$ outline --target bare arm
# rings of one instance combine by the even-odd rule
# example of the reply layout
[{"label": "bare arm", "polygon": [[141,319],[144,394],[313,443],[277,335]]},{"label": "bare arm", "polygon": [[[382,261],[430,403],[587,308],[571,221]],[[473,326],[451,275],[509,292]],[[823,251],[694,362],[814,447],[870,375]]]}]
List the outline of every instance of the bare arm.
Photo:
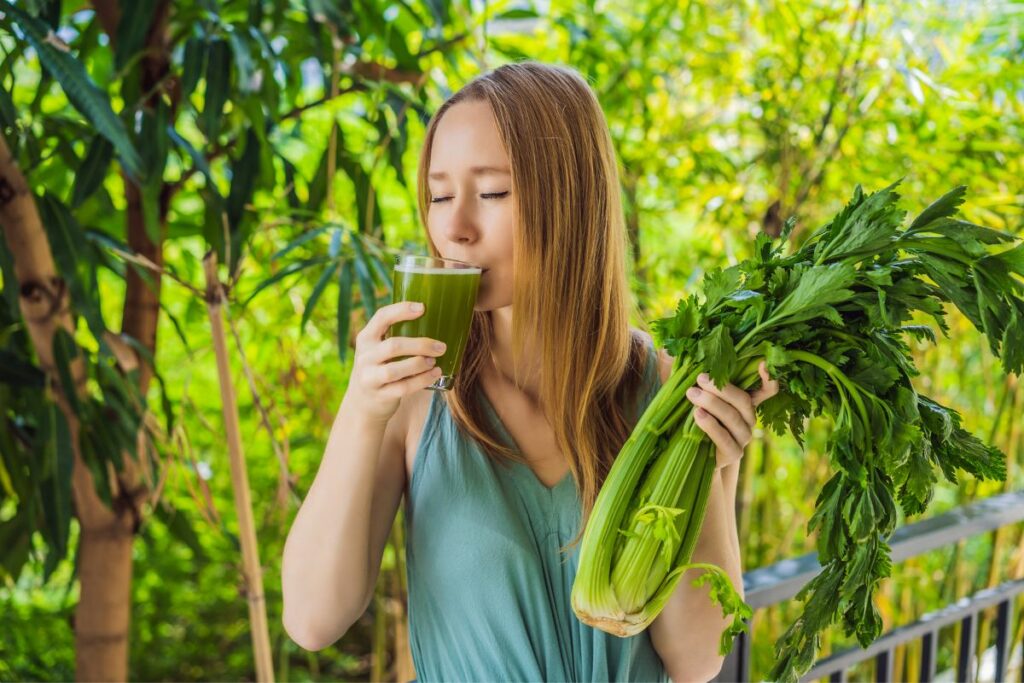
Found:
[{"label": "bare arm", "polygon": [[337,641],[364,612],[372,595],[384,547],[400,501],[405,481],[403,454],[404,442],[398,414],[385,425],[363,420],[344,400],[336,416],[318,473],[294,521],[285,544],[282,571],[285,629],[295,642],[307,649],[318,650]]}]

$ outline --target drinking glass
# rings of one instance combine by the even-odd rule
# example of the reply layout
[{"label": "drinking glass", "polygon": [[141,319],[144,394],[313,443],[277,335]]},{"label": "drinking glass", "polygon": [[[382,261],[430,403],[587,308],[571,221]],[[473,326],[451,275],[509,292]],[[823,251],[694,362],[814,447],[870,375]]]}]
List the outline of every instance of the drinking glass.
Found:
[{"label": "drinking glass", "polygon": [[[391,326],[385,337],[427,337],[444,342],[447,346],[444,354],[437,358],[437,367],[441,367],[442,375],[428,389],[446,391],[451,389],[461,364],[462,356],[468,337],[482,271],[480,267],[456,260],[404,254],[397,256],[393,272],[393,302],[408,301],[424,303],[424,312],[415,319],[402,321]],[[394,358],[395,362],[410,356],[403,356]]]}]

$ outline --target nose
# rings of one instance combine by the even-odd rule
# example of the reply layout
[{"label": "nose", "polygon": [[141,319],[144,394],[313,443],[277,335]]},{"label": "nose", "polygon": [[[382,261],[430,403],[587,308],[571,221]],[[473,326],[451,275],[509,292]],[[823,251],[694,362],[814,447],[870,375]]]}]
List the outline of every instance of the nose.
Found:
[{"label": "nose", "polygon": [[479,233],[472,206],[456,198],[452,200],[454,204],[451,211],[447,217],[443,229],[445,238],[451,242],[462,244],[471,243],[477,239]]}]

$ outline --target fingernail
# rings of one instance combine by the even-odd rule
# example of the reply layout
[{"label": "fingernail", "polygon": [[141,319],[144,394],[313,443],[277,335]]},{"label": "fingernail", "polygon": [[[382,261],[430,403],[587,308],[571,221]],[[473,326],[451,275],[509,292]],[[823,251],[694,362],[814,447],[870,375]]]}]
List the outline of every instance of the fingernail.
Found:
[{"label": "fingernail", "polygon": [[698,397],[702,394],[702,390],[695,386],[687,390],[686,394],[689,398],[693,399]]},{"label": "fingernail", "polygon": [[436,342],[433,346],[434,349],[439,352],[443,352],[446,348],[446,344],[445,344],[441,342]]},{"label": "fingernail", "polygon": [[698,407],[695,412],[695,416],[698,417],[702,418],[707,414],[705,410],[702,408]]},{"label": "fingernail", "polygon": [[698,381],[702,382],[706,382],[710,379],[708,373],[702,373],[698,375]]},{"label": "fingernail", "polygon": [[422,303],[417,302],[413,302],[410,306],[411,310],[418,312],[423,310],[424,306]]}]

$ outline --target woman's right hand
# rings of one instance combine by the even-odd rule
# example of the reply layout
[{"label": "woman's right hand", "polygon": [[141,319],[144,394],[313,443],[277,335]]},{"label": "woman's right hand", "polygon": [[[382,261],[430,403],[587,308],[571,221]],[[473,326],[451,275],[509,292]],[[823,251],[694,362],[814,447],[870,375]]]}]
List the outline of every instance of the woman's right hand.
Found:
[{"label": "woman's right hand", "polygon": [[[430,386],[442,375],[441,369],[436,366],[436,358],[444,354],[444,347],[434,347],[442,342],[425,337],[396,337],[384,338],[390,326],[401,321],[414,319],[423,314],[423,309],[414,310],[414,302],[402,301],[379,308],[356,337],[354,360],[346,396],[369,419],[387,422],[398,409],[402,397]],[[392,359],[402,356],[410,356],[398,362]]]}]

